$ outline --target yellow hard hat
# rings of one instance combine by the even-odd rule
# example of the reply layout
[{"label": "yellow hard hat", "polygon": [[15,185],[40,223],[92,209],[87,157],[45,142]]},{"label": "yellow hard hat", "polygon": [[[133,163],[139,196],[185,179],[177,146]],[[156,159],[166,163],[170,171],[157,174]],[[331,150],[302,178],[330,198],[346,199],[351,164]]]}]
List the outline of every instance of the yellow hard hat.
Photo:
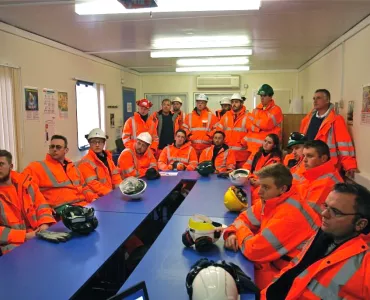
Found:
[{"label": "yellow hard hat", "polygon": [[234,186],[230,186],[232,187],[229,187],[224,196],[224,204],[228,210],[233,211],[240,211],[246,209],[248,206],[247,197],[245,192],[240,188]]}]

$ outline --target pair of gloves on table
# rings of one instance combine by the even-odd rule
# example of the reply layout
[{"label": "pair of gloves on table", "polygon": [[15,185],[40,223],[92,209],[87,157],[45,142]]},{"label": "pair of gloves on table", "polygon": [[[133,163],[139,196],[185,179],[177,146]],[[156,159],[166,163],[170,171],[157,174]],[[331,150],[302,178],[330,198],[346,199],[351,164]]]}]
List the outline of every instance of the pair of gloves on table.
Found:
[{"label": "pair of gloves on table", "polygon": [[177,171],[182,171],[186,170],[189,171],[193,171],[194,169],[194,167],[190,165],[189,164],[186,168],[185,165],[182,163],[177,163],[176,167],[175,169],[173,165],[168,165],[168,170],[172,170],[177,169]]},{"label": "pair of gloves on table", "polygon": [[56,243],[65,242],[69,240],[72,236],[72,234],[67,232],[55,232],[44,230],[36,233],[36,235],[38,238],[46,240],[50,242]]}]

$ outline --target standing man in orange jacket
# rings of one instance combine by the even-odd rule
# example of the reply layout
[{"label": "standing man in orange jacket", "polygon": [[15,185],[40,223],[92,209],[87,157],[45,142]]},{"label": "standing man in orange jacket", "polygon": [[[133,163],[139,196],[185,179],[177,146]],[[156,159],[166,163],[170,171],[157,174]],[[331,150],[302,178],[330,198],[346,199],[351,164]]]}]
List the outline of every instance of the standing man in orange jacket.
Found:
[{"label": "standing man in orange jacket", "polygon": [[59,135],[55,135],[51,137],[51,141],[49,147],[49,151],[44,161],[33,162],[22,172],[26,175],[31,175],[36,184],[39,186],[40,190],[48,203],[59,215],[66,205],[79,205],[83,206],[93,201],[98,198],[98,195],[93,192],[87,185],[80,172],[73,162],[65,157],[68,152],[68,143],[66,137]]},{"label": "standing man in orange jacket", "polygon": [[165,147],[160,156],[158,161],[158,165],[159,169],[164,171],[176,169],[179,171],[187,170],[188,171],[194,171],[198,164],[198,161],[196,153],[194,149],[189,142],[186,141],[186,133],[183,129],[179,129],[176,133],[175,140],[174,144],[169,146]]},{"label": "standing man in orange jacket", "polygon": [[216,130],[215,126],[218,121],[216,116],[207,108],[208,97],[204,94],[199,94],[196,99],[196,106],[193,111],[186,116],[183,128],[186,132],[189,139],[199,158],[202,151],[206,148],[211,145],[212,141],[213,134]]},{"label": "standing man in orange jacket", "polygon": [[324,204],[322,214],[322,223],[321,227],[298,257],[294,258],[291,262],[268,287],[261,292],[261,299],[275,300],[326,299],[370,299],[370,206],[369,202],[370,193],[365,187],[355,184],[338,183],[329,195]]},{"label": "standing man in orange jacket", "polygon": [[236,161],[236,169],[241,168],[243,164],[247,161],[248,157],[250,154],[247,149],[247,135],[248,112],[245,107],[242,98],[239,93],[234,93],[231,98],[231,110],[225,113],[217,125],[218,130],[224,131],[226,136],[225,142],[230,148],[234,153]]},{"label": "standing man in orange jacket", "polygon": [[343,117],[335,113],[334,106],[330,102],[330,92],[325,89],[318,89],[315,93],[313,99],[314,108],[301,122],[300,132],[306,135],[308,140],[321,140],[329,146],[330,150],[330,155],[333,162],[339,170],[344,170],[347,176],[353,178],[354,174],[357,169],[357,164],[354,147]]},{"label": "standing man in orange jacket", "polygon": [[174,140],[175,134],[180,128],[180,117],[178,113],[171,112],[171,101],[168,99],[163,99],[161,104],[162,108],[161,110],[152,114],[149,118],[154,122],[159,138],[159,142],[158,149],[155,155],[157,159],[162,151],[166,146],[173,144]]},{"label": "standing man in orange jacket", "polygon": [[99,197],[107,194],[120,184],[122,180],[119,170],[115,165],[112,159],[112,154],[108,151],[104,149],[106,141],[108,137],[102,129],[98,128],[94,128],[86,137],[90,145],[90,148],[88,154],[84,156],[78,164],[78,167],[85,181],[94,193],[95,192]]},{"label": "standing man in orange jacket", "polygon": [[127,148],[122,151],[118,159],[118,167],[120,170],[122,178],[131,177],[129,176],[140,177],[144,177],[148,169],[153,168],[158,170],[157,162],[151,149],[150,148],[152,141],[151,135],[147,132],[141,132],[138,136],[132,148]]},{"label": "standing man in orange jacket", "polygon": [[52,209],[46,202],[37,185],[33,183],[32,178],[28,175],[25,176],[19,173],[12,171],[12,157],[11,153],[5,150],[0,150],[0,252],[4,254],[12,250],[26,241],[35,237],[37,232],[48,229],[48,226],[56,222],[52,215]]},{"label": "standing man in orange jacket", "polygon": [[307,201],[310,206],[315,210],[319,217],[321,216],[321,207],[324,202],[336,183],[344,182],[335,166],[330,158],[330,151],[328,145],[320,140],[314,140],[312,141],[308,141],[304,144],[303,155],[304,156],[303,161],[305,167],[305,171],[301,174],[302,178],[296,186],[303,200]]},{"label": "standing man in orange jacket", "polygon": [[281,140],[281,124],[283,120],[283,116],[282,111],[280,107],[276,105],[272,97],[274,95],[274,91],[272,87],[267,84],[263,84],[256,94],[260,95],[261,102],[252,112],[249,116],[248,129],[248,149],[251,153],[255,153],[261,147],[266,136],[271,133],[274,133],[278,135]]},{"label": "standing man in orange jacket", "polygon": [[221,110],[216,110],[215,114],[219,121],[220,119],[221,121],[222,116],[227,112],[231,110],[231,102],[229,97],[223,97],[221,101],[220,100]]},{"label": "standing man in orange jacket", "polygon": [[272,280],[301,250],[306,241],[312,236],[319,225],[320,220],[312,210],[305,202],[301,200],[294,186],[292,186],[292,176],[289,170],[281,164],[273,164],[266,167],[257,172],[260,183],[259,195],[261,200],[240,214],[233,223],[224,232],[225,247],[235,251],[240,250],[246,258],[255,263],[255,283],[261,289],[265,288]]},{"label": "standing man in orange jacket", "polygon": [[231,150],[229,146],[224,143],[225,139],[225,133],[221,131],[215,131],[213,138],[213,145],[205,149],[200,156],[199,163],[206,161],[212,161],[214,167],[217,173],[228,173],[235,170],[235,163],[236,165],[235,156],[233,150]]},{"label": "standing man in orange jacket", "polygon": [[156,125],[153,121],[149,116],[149,111],[153,104],[149,100],[145,99],[140,99],[142,100],[136,101],[138,108],[138,112],[135,112],[134,115],[127,120],[124,125],[122,138],[125,148],[132,148],[135,141],[140,133],[144,132],[148,132],[152,137],[153,142],[150,144],[154,154],[158,147],[159,140]]}]

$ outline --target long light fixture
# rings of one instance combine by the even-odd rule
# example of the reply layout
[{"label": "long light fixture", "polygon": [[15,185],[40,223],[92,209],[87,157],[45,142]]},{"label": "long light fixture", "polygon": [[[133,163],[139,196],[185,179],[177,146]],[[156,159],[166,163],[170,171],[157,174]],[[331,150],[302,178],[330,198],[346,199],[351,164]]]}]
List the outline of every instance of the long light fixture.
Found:
[{"label": "long light fixture", "polygon": [[153,41],[152,45],[152,49],[186,49],[188,48],[192,49],[197,48],[211,48],[234,47],[244,47],[249,45],[250,41],[248,37],[244,35],[234,36],[236,35],[230,35],[228,36],[195,36],[185,37],[163,38],[158,38]]},{"label": "long light fixture", "polygon": [[200,66],[196,67],[180,67],[176,68],[176,72],[214,72],[233,71],[248,71],[250,70],[249,66],[208,66],[202,67],[204,66]]},{"label": "long light fixture", "polygon": [[224,48],[222,49],[190,49],[168,50],[156,50],[151,52],[150,54],[152,58],[159,58],[180,57],[203,57],[226,56],[247,56],[252,54],[252,49],[242,48]]},{"label": "long light fixture", "polygon": [[177,63],[178,66],[207,66],[238,65],[245,65],[249,63],[249,59],[246,57],[218,57],[216,58],[198,58],[182,59],[178,59],[176,63]]},{"label": "long light fixture", "polygon": [[229,11],[252,10],[258,10],[261,4],[261,0],[186,0],[182,1],[172,0],[156,0],[158,7],[135,9],[127,9],[120,3],[116,0],[93,0],[75,4],[75,12],[80,15],[110,14],[133,13],[179,12],[202,11]]}]

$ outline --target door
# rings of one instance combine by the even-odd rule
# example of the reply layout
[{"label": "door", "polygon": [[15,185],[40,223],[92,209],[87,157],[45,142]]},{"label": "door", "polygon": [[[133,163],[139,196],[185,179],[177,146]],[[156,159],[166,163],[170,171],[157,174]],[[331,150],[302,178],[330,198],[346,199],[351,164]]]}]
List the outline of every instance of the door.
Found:
[{"label": "door", "polygon": [[136,110],[136,91],[135,89],[123,88],[123,116],[124,122],[133,115]]}]

